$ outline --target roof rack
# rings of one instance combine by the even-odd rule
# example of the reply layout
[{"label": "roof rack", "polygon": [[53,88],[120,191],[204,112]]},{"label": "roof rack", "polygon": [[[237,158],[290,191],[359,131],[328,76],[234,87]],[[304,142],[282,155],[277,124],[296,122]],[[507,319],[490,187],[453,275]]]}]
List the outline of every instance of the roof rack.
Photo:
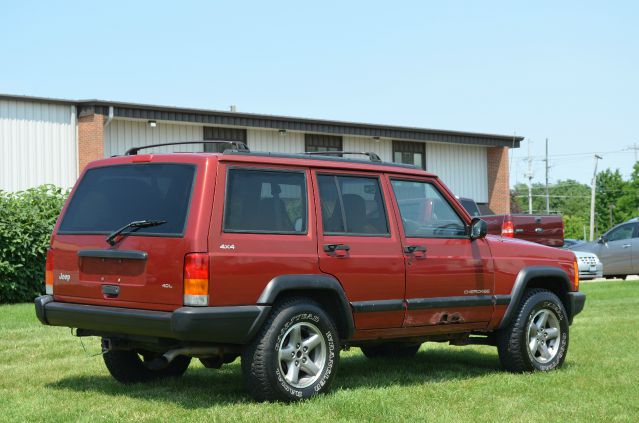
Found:
[{"label": "roof rack", "polygon": [[341,156],[347,154],[360,155],[364,155],[369,157],[370,161],[377,162],[382,162],[381,158],[375,153],[371,152],[363,152],[341,151],[327,151],[321,152],[318,151],[314,152],[305,152],[299,154],[308,155],[337,155]]},{"label": "roof rack", "polygon": [[125,155],[137,155],[139,150],[157,147],[176,145],[201,144],[228,144],[236,148],[233,150],[244,152],[251,152],[247,145],[243,142],[237,141],[215,140],[203,140],[201,141],[181,141],[157,144],[134,147],[129,149],[125,153]]}]

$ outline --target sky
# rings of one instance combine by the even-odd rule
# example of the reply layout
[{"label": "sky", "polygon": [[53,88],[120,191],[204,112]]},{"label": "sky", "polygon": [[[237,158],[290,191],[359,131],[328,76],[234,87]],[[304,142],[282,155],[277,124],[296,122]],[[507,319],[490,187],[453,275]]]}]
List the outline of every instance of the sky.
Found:
[{"label": "sky", "polygon": [[98,99],[224,110],[236,104],[238,111],[525,136],[526,140],[511,154],[511,183],[526,181],[528,143],[531,147],[533,181],[544,181],[544,143],[549,138],[550,182],[570,178],[589,184],[593,170],[593,153],[601,153],[600,169],[619,169],[625,177],[631,172],[639,145],[639,2],[546,1],[524,2],[500,1],[355,1],[291,2],[203,1],[164,2],[160,1],[48,2],[0,0],[0,93],[74,99]]}]

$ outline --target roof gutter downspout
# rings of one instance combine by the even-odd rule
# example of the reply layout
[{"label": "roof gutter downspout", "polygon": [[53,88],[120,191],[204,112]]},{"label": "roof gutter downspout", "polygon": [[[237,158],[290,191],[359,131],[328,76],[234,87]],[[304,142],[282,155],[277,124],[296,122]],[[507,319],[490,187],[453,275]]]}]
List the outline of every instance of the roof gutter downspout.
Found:
[{"label": "roof gutter downspout", "polygon": [[104,124],[104,128],[105,128],[110,124],[113,119],[114,115],[114,108],[113,106],[109,106],[108,116],[106,121]]}]

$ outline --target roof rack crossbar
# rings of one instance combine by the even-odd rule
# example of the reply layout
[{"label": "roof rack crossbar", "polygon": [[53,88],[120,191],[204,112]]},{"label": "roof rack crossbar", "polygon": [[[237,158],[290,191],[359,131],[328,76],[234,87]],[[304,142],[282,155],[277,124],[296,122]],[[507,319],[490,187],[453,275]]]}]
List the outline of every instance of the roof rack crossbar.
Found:
[{"label": "roof rack crossbar", "polygon": [[157,144],[140,146],[131,148],[126,151],[124,155],[137,155],[139,150],[157,147],[176,145],[201,144],[228,144],[234,147],[236,151],[251,152],[247,145],[243,142],[238,141],[216,140],[202,140],[200,141],[180,141]]},{"label": "roof rack crossbar", "polygon": [[381,158],[377,154],[373,152],[364,152],[342,151],[324,151],[322,152],[316,151],[314,152],[305,152],[300,154],[309,155],[343,155],[347,154],[358,155],[364,155],[369,157],[370,161],[377,162],[382,162]]}]

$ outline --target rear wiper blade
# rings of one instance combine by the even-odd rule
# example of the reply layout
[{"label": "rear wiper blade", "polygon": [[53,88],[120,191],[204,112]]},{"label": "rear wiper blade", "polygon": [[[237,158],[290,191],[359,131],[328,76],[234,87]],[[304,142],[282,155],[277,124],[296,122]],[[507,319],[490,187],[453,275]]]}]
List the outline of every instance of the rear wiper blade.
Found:
[{"label": "rear wiper blade", "polygon": [[166,220],[142,220],[140,221],[133,221],[111,233],[106,239],[106,242],[112,246],[116,244],[115,238],[126,230],[132,228],[135,230],[142,228],[156,226],[166,223]]}]

